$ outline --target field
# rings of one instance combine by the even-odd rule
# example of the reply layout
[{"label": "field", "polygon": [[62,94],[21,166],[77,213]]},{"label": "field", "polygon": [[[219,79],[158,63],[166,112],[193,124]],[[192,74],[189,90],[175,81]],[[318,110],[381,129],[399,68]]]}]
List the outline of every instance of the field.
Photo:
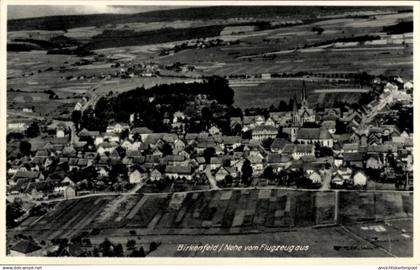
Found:
[{"label": "field", "polygon": [[[412,233],[412,193],[386,191],[364,192],[341,191],[331,192],[282,190],[278,189],[246,189],[219,191],[164,194],[141,194],[114,196],[92,196],[80,199],[73,199],[59,202],[52,211],[39,218],[31,218],[24,222],[20,227],[9,232],[8,237],[22,231],[26,234],[31,234],[38,239],[51,239],[55,237],[71,237],[81,232],[91,232],[94,228],[99,229],[100,234],[93,234],[89,237],[95,242],[100,242],[105,237],[124,243],[134,235],[141,235],[141,241],[158,241],[163,243],[163,247],[154,256],[174,255],[189,257],[190,253],[177,252],[172,246],[176,243],[206,243],[219,241],[245,244],[252,243],[256,245],[265,243],[298,244],[310,244],[312,249],[309,253],[277,254],[274,256],[317,256],[318,252],[315,247],[322,246],[326,253],[332,256],[363,254],[367,256],[386,256],[381,249],[384,237],[392,238],[400,256],[407,256],[412,252],[408,247]],[[360,241],[354,234],[366,239],[372,237],[372,233],[377,236],[374,240]],[[343,246],[344,252],[336,252],[336,246]],[[233,256],[236,254],[227,252],[222,256]],[[269,235],[278,235],[269,241]],[[262,252],[266,257],[274,254]],[[242,257],[252,253],[240,253]],[[217,256],[209,253],[203,256]],[[356,245],[356,249],[346,249]],[[367,230],[373,230],[369,235]]]},{"label": "field", "polygon": [[[231,79],[231,85],[235,92],[235,105],[244,108],[248,107],[277,105],[280,100],[289,100],[301,87],[301,81],[306,80],[308,84],[309,102],[313,104],[321,103],[329,105],[338,100],[357,101],[360,94],[356,91],[348,92],[320,93],[313,90],[340,88],[358,88],[354,85],[338,85],[328,80],[320,80],[331,73],[340,75],[350,73],[366,72],[375,75],[398,75],[405,79],[412,79],[412,33],[397,35],[384,32],[384,27],[394,25],[399,22],[412,20],[412,13],[408,12],[388,14],[382,14],[369,11],[357,13],[363,17],[338,17],[334,11],[324,11],[335,15],[328,18],[313,20],[284,27],[275,27],[271,29],[232,34],[224,34],[213,37],[228,41],[240,41],[235,44],[204,48],[189,48],[170,55],[160,55],[160,50],[169,48],[189,40],[157,40],[154,44],[142,45],[134,42],[96,50],[96,54],[105,56],[106,60],[99,60],[87,65],[73,65],[82,58],[74,55],[49,55],[44,51],[18,52],[8,52],[8,76],[7,87],[32,93],[53,90],[60,99],[43,102],[34,100],[29,103],[42,116],[60,115],[63,111],[58,109],[64,104],[75,104],[79,96],[95,89],[98,94],[106,94],[110,91],[116,93],[143,86],[150,87],[156,84],[160,84],[194,80],[203,76],[216,75],[224,77],[253,76],[263,74],[304,72],[318,75],[311,78],[300,77],[295,80],[255,80]],[[86,26],[77,23],[64,34],[83,43],[90,42],[94,36],[110,29],[116,31],[125,30],[146,31],[160,31],[169,26],[177,29],[192,27],[212,27],[221,28],[221,24],[246,23],[247,20],[213,18],[212,20],[197,19],[189,20],[164,20],[154,21],[147,15],[145,20],[135,16],[125,21],[118,16],[109,16],[119,22],[95,27],[86,22]],[[115,62],[136,64],[148,62],[156,63],[160,66],[162,76],[155,78],[134,78],[130,79],[112,78],[103,82],[99,76],[117,73],[120,68],[110,67]],[[9,32],[8,39],[21,38],[35,38],[44,39],[63,34],[63,31],[26,30]],[[21,110],[19,101],[25,97],[15,97],[19,94],[9,92],[8,102],[9,110]],[[177,62],[194,67],[194,71],[176,72],[164,68]],[[335,42],[356,37],[367,38],[366,42]],[[37,25],[35,19],[35,25],[16,25],[14,21],[11,30],[17,30],[19,26],[31,29]],[[285,21],[275,17],[271,22],[280,25]],[[318,27],[323,29],[322,33],[312,30]],[[95,26],[100,18],[92,17]],[[164,16],[175,16],[170,12]],[[207,12],[205,8],[199,12]],[[251,11],[244,8],[245,13]]]},{"label": "field", "polygon": [[[159,232],[168,233],[172,230],[178,228],[182,231],[211,233],[265,231],[271,229],[314,226],[322,224],[351,223],[367,220],[373,221],[409,217],[413,214],[410,205],[411,197],[410,193],[392,192],[329,192],[299,191],[276,189],[246,189],[235,190],[204,192],[194,192],[167,194],[145,194],[125,195],[113,198],[109,197],[94,196],[86,198],[69,200],[58,203],[55,209],[33,224],[27,226],[26,230],[69,230],[75,227],[82,229],[94,228],[113,229],[135,228],[140,229],[145,233]],[[80,209],[89,212],[89,223],[83,219],[76,219],[75,215]],[[338,212],[334,215],[337,202]],[[58,226],[50,226],[56,222]]]},{"label": "field", "polygon": [[336,101],[357,102],[361,94],[368,89],[346,89],[346,91],[337,91],[337,88],[344,87],[327,80],[323,80],[315,78],[285,78],[283,79],[254,79],[242,80],[230,79],[230,85],[235,91],[235,105],[242,108],[251,107],[267,107],[271,105],[277,106],[282,99],[287,102],[296,95],[298,101],[300,100],[302,85],[302,81],[305,81],[308,95],[308,103],[315,107],[316,104],[330,106]]}]

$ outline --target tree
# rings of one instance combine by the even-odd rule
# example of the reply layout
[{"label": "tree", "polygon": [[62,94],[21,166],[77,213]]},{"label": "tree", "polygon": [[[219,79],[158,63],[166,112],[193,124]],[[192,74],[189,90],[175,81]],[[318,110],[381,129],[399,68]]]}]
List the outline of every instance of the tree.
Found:
[{"label": "tree", "polygon": [[333,150],[331,148],[327,147],[321,146],[318,144],[316,144],[315,151],[317,157],[324,157],[333,156]]},{"label": "tree", "polygon": [[243,164],[242,168],[241,169],[242,174],[241,179],[242,177],[242,183],[249,185],[250,183],[251,178],[253,173],[253,169],[251,165],[251,162],[247,159],[246,159]]},{"label": "tree", "polygon": [[270,149],[271,146],[273,142],[273,139],[272,138],[268,138],[262,141],[262,146],[266,149]]},{"label": "tree", "polygon": [[99,250],[102,252],[103,256],[107,257],[111,257],[113,254],[113,247],[111,241],[110,241],[106,238],[103,242],[99,244]]},{"label": "tree", "polygon": [[118,154],[122,160],[126,155],[126,151],[123,147],[119,146],[116,148],[116,150],[118,153]]},{"label": "tree", "polygon": [[233,177],[230,175],[226,175],[224,179],[224,182],[226,186],[231,186],[233,182]]},{"label": "tree", "polygon": [[74,123],[77,128],[81,122],[82,116],[81,111],[77,110],[74,110],[72,113],[72,114],[71,118],[73,123]]},{"label": "tree", "polygon": [[30,138],[32,138],[36,137],[40,135],[40,130],[39,126],[36,122],[32,122],[30,126],[28,127],[26,131],[26,135]]},{"label": "tree", "polygon": [[149,253],[150,253],[157,249],[157,248],[159,244],[153,241],[152,241],[149,246]]},{"label": "tree", "polygon": [[274,178],[274,174],[273,169],[271,166],[268,166],[264,169],[263,176],[268,179],[272,179]]},{"label": "tree", "polygon": [[130,255],[130,257],[145,257],[146,255],[144,250],[143,247],[138,248],[140,249],[134,249]]},{"label": "tree", "polygon": [[280,111],[288,111],[289,109],[289,107],[287,103],[283,100],[281,100],[279,104],[278,109]]},{"label": "tree", "polygon": [[173,151],[172,147],[171,146],[169,143],[165,143],[162,147],[161,151],[162,151],[163,156],[172,155]]},{"label": "tree", "polygon": [[19,147],[20,153],[21,153],[25,156],[29,156],[31,153],[31,144],[27,141],[21,141]]},{"label": "tree", "polygon": [[122,141],[129,137],[129,131],[128,129],[124,129],[120,134],[119,137],[121,141]]},{"label": "tree", "polygon": [[215,156],[216,150],[215,152],[215,148],[211,147],[209,147],[204,150],[203,155],[205,159],[206,164],[210,164],[211,157]]},{"label": "tree", "polygon": [[114,256],[117,257],[123,257],[124,254],[124,250],[122,245],[121,244],[117,244],[114,249]]},{"label": "tree", "polygon": [[126,246],[128,250],[132,250],[135,249],[136,245],[136,241],[132,239],[127,241]]},{"label": "tree", "polygon": [[252,139],[252,132],[253,131],[249,130],[242,133],[242,138],[245,139]]},{"label": "tree", "polygon": [[141,143],[141,135],[140,137],[139,133],[135,133],[133,136],[133,140],[136,141],[140,141]]}]

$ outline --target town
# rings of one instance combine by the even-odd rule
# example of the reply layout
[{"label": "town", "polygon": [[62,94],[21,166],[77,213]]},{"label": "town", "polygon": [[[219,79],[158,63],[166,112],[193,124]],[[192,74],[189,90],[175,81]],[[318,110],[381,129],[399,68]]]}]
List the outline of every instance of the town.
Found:
[{"label": "town", "polygon": [[[223,251],[236,247],[257,247],[253,252],[268,252],[264,256],[292,253],[293,248],[286,252],[273,252],[272,247],[294,247],[296,239],[298,250],[314,252],[312,256],[360,256],[359,251],[370,256],[390,255],[390,250],[381,246],[385,240],[381,232],[392,231],[402,247],[412,238],[413,152],[413,82],[411,73],[403,68],[380,72],[315,67],[316,62],[309,62],[302,71],[292,66],[281,69],[289,54],[294,65],[312,54],[330,53],[328,61],[336,61],[332,54],[345,54],[349,47],[368,51],[386,50],[392,45],[403,47],[403,54],[410,54],[412,35],[405,21],[396,20],[379,35],[369,35],[363,32],[335,38],[319,18],[290,19],[280,22],[277,17],[271,23],[250,18],[247,22],[204,24],[187,35],[181,28],[171,31],[164,26],[143,34],[158,44],[175,40],[170,44],[155,48],[143,39],[138,54],[146,54],[140,61],[132,50],[125,55],[114,43],[119,34],[130,47],[139,34],[129,23],[122,30],[115,25],[107,25],[92,37],[91,43],[62,36],[50,38],[45,57],[44,69],[7,78],[13,82],[8,88],[6,215],[8,256],[58,256],[135,257],[176,255],[176,246],[201,246],[194,237],[208,237],[211,247],[218,245],[217,239],[233,244]],[[284,243],[259,239],[256,243],[236,242],[235,235],[248,236],[259,233],[267,238],[290,234]],[[301,28],[318,39],[299,41],[282,32],[287,27]],[[232,62],[221,63],[215,60],[194,61],[193,52],[204,60],[218,53],[232,57]],[[382,14],[376,11],[367,15],[343,15],[344,20],[374,20]],[[324,239],[337,238],[329,244],[311,238],[319,234]],[[192,250],[180,248],[183,256],[199,256]],[[356,230],[369,245],[362,244],[352,236]],[[22,39],[15,38],[10,48],[18,50]],[[76,30],[88,36],[99,28]],[[408,16],[403,12],[393,11],[385,16]],[[53,82],[43,84],[42,76],[51,77]],[[200,37],[198,29],[209,29],[207,34]],[[266,52],[259,51],[259,44],[267,45]],[[375,231],[375,236],[365,236],[365,231]],[[322,20],[336,20],[332,14]],[[249,46],[250,50],[242,53],[242,46]],[[380,56],[390,57],[395,55],[384,52]],[[51,64],[47,57],[58,57]],[[400,248],[398,255],[407,256]]]}]

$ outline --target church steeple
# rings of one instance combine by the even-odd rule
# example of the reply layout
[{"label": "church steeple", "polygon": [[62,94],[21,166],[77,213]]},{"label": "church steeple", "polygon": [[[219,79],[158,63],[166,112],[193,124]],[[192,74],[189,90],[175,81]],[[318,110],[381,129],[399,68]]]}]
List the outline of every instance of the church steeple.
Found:
[{"label": "church steeple", "polygon": [[303,107],[307,107],[307,102],[306,98],[307,100],[306,91],[306,86],[305,81],[303,81],[301,93],[301,106]]},{"label": "church steeple", "polygon": [[296,95],[295,93],[293,100],[293,112],[296,113],[297,113],[298,109],[297,101],[296,96]]}]

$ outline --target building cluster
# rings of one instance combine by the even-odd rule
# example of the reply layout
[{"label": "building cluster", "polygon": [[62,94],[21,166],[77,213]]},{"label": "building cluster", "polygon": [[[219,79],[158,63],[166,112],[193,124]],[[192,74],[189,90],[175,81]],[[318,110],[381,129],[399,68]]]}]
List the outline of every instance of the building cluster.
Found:
[{"label": "building cluster", "polygon": [[270,112],[268,116],[257,115],[229,118],[231,129],[251,134],[250,138],[239,135],[226,135],[214,124],[201,133],[187,133],[183,127],[188,119],[184,112],[177,112],[169,121],[173,128],[173,133],[157,133],[147,127],[141,126],[134,127],[131,123],[112,123],[103,133],[84,129],[76,132],[72,122],[56,122],[45,127],[46,135],[36,143],[32,143],[31,153],[27,155],[8,153],[7,176],[7,194],[12,197],[23,196],[38,200],[57,198],[69,198],[92,192],[112,192],[140,189],[148,185],[156,185],[169,182],[171,191],[191,189],[198,185],[210,184],[206,187],[244,186],[244,174],[250,174],[251,182],[245,185],[274,185],[296,183],[299,178],[316,187],[350,188],[361,187],[365,188],[370,180],[385,180],[407,190],[412,187],[413,156],[413,134],[400,129],[395,125],[385,124],[383,120],[392,113],[391,105],[397,103],[412,107],[412,85],[402,84],[382,83],[383,87],[372,102],[355,110],[349,107],[316,110],[308,104],[306,88],[302,88],[300,104],[295,96],[292,111]]}]

